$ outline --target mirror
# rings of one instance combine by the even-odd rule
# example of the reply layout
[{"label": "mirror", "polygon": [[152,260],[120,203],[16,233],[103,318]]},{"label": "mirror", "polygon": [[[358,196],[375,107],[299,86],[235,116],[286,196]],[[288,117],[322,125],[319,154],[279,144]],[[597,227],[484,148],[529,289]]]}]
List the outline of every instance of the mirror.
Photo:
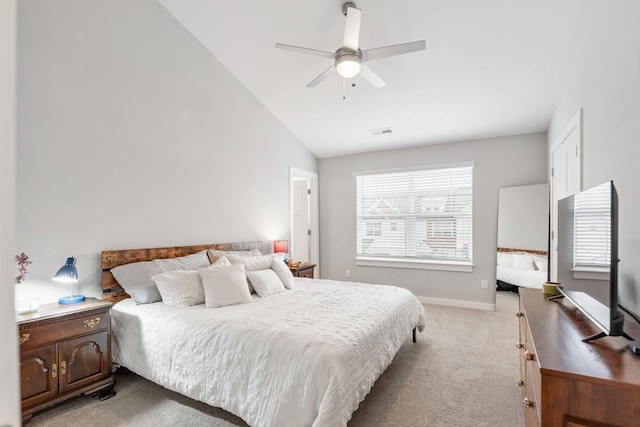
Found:
[{"label": "mirror", "polygon": [[549,188],[548,184],[537,184],[524,186],[501,188],[499,194],[498,228],[497,245],[496,311],[512,313],[518,310],[518,292],[521,287],[541,289],[544,282],[548,280],[548,262]]}]

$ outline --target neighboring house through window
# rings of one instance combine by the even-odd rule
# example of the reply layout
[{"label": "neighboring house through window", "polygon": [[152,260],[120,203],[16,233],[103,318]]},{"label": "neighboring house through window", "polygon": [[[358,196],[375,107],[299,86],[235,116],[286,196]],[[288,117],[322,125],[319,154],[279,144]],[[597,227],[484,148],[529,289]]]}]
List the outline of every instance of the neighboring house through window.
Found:
[{"label": "neighboring house through window", "polygon": [[418,264],[446,264],[470,267],[472,262],[472,229],[473,163],[430,166],[407,169],[356,173],[357,189],[357,261],[359,265],[376,265],[387,262],[408,264],[407,267],[425,268]]}]

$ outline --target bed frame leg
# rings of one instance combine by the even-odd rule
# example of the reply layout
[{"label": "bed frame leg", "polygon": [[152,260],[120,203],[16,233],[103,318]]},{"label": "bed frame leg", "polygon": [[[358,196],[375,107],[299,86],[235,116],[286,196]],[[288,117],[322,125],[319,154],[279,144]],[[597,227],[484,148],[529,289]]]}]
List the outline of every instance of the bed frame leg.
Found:
[{"label": "bed frame leg", "polygon": [[416,327],[414,327],[412,332],[413,334],[413,341],[414,343],[418,342],[416,340]]}]

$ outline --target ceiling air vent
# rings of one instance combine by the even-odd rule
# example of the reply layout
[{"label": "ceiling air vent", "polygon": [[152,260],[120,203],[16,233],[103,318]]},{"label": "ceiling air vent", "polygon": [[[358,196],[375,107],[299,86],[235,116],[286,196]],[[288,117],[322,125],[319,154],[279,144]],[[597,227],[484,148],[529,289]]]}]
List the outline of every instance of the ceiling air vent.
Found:
[{"label": "ceiling air vent", "polygon": [[391,134],[392,132],[392,128],[383,128],[379,129],[376,129],[368,131],[370,132],[372,136],[384,135],[385,134]]}]

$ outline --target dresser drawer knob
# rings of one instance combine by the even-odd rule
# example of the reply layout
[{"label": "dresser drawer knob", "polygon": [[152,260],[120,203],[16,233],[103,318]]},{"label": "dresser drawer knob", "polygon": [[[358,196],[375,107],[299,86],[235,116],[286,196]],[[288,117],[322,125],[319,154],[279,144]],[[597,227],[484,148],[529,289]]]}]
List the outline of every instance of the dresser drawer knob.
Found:
[{"label": "dresser drawer knob", "polygon": [[531,360],[533,360],[534,356],[531,352],[527,351],[526,350],[523,354],[523,358],[530,361]]},{"label": "dresser drawer knob", "polygon": [[533,402],[532,402],[527,398],[525,398],[522,402],[524,408],[532,408],[533,406]]},{"label": "dresser drawer knob", "polygon": [[523,313],[519,311],[514,315],[519,318],[524,316],[524,313]]},{"label": "dresser drawer knob", "polygon": [[524,381],[520,379],[519,381],[518,379],[517,385],[521,387],[524,385]]},{"label": "dresser drawer knob", "polygon": [[518,349],[522,349],[524,346],[525,345],[520,342],[517,342],[516,344],[516,348]]},{"label": "dresser drawer knob", "polygon": [[20,345],[24,343],[25,342],[29,341],[30,337],[30,333],[23,333],[19,338],[19,343]]}]

